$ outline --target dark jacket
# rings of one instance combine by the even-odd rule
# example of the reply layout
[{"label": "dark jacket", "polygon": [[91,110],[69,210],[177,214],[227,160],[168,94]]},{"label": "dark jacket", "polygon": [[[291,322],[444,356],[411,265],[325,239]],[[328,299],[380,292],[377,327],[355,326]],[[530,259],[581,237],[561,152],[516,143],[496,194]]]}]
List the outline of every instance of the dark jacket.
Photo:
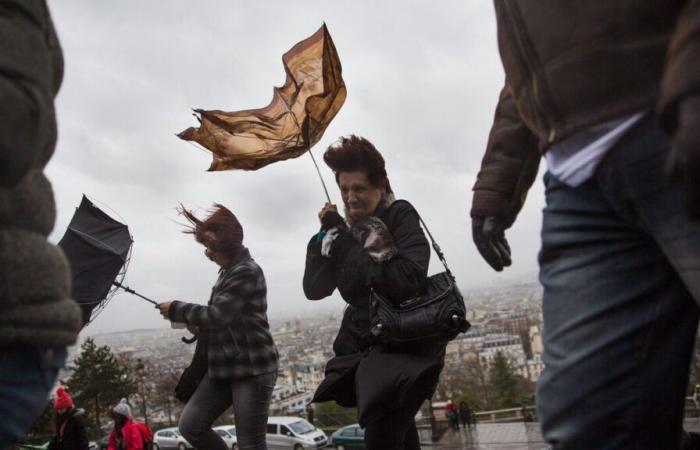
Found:
[{"label": "dark jacket", "polygon": [[43,171],[54,151],[56,140],[56,127],[54,100],[62,80],[63,64],[61,50],[44,0],[1,0],[0,5],[0,169],[0,346],[22,344],[65,346],[75,342],[81,323],[81,313],[78,306],[70,297],[71,289],[68,263],[62,251],[46,240],[54,225],[56,213],[51,185]]},{"label": "dark jacket", "polygon": [[84,420],[84,410],[75,408],[68,412],[68,416],[65,420],[64,425],[60,425],[56,435],[50,442],[47,450],[88,450],[89,446]]},{"label": "dark jacket", "polygon": [[397,201],[389,206],[380,206],[374,215],[385,223],[398,249],[398,254],[388,261],[376,263],[348,232],[342,232],[333,243],[330,258],[321,255],[321,241],[314,235],[308,244],[303,286],[306,297],[315,301],[331,295],[336,288],[348,304],[337,336],[333,345],[335,356],[326,364],[326,377],[317,390],[313,401],[318,402],[333,400],[343,406],[358,406],[358,421],[364,425],[388,412],[402,407],[418,409],[423,400],[433,395],[444,361],[444,344],[418,346],[411,352],[393,352],[380,346],[372,347],[369,338],[369,303],[370,287],[397,303],[424,290],[431,250],[421,228],[416,211],[407,202]]},{"label": "dark jacket", "polygon": [[174,301],[169,312],[171,320],[200,327],[200,338],[205,340],[207,348],[209,376],[214,379],[234,379],[248,377],[278,371],[278,354],[270,331],[267,317],[266,282],[262,270],[251,257],[245,248],[229,268],[220,270],[219,278],[214,286],[207,306],[197,304]]},{"label": "dark jacket", "polygon": [[657,109],[664,121],[672,127],[678,102],[682,97],[700,89],[700,0],[617,0],[599,1],[577,0],[495,0],[499,47],[507,81],[501,93],[482,166],[475,185],[472,217],[494,216],[502,219],[509,225],[513,222],[537,173],[541,153],[554,143],[590,126],[637,111]]}]

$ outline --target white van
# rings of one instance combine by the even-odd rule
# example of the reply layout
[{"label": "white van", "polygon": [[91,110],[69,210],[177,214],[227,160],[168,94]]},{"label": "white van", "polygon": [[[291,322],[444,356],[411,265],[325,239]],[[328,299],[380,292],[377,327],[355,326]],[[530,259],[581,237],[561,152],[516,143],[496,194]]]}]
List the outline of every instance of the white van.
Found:
[{"label": "white van", "polygon": [[324,432],[316,428],[306,420],[298,417],[290,417],[274,416],[268,418],[267,432],[266,437],[268,448],[272,450],[307,450],[327,447],[328,439]]}]

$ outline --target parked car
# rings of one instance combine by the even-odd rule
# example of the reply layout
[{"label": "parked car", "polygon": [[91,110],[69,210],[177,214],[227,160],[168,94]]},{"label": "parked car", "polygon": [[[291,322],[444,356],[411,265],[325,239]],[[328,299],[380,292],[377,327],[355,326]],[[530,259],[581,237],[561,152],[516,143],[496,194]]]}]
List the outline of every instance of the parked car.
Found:
[{"label": "parked car", "polygon": [[222,426],[218,426],[213,428],[222,438],[226,442],[227,446],[233,450],[238,450],[238,447],[235,426],[233,425],[224,425]]},{"label": "parked car", "polygon": [[364,439],[365,430],[358,425],[360,424],[353,424],[341,428],[332,434],[328,445],[335,447],[336,450],[365,450]]},{"label": "parked car", "polygon": [[154,450],[166,450],[170,449],[185,450],[194,448],[180,433],[176,427],[172,427],[159,430],[154,435]]},{"label": "parked car", "polygon": [[268,418],[266,441],[270,450],[304,450],[322,448],[326,446],[328,441],[327,437],[324,432],[316,428],[307,421],[298,417],[284,417],[278,416]]}]

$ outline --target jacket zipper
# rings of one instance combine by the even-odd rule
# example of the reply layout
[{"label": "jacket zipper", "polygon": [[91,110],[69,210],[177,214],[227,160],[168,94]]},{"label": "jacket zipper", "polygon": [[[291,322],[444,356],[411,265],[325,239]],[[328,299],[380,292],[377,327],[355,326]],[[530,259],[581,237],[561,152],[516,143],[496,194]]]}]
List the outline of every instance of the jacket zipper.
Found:
[{"label": "jacket zipper", "polygon": [[[515,0],[502,0],[500,3],[508,15],[507,26],[511,34],[517,45],[517,54],[523,65],[527,67],[533,75],[539,72],[534,63],[535,55],[532,44],[526,36],[522,36],[518,31],[518,25],[520,21],[520,12],[516,10]],[[543,81],[542,90],[538,87],[536,76],[531,76],[534,107],[540,112],[541,119],[547,128],[545,131],[547,143],[552,143],[556,137],[557,133],[556,129],[547,119],[546,111],[555,111],[555,108],[552,107],[553,103]],[[545,103],[550,107],[546,108]]]}]

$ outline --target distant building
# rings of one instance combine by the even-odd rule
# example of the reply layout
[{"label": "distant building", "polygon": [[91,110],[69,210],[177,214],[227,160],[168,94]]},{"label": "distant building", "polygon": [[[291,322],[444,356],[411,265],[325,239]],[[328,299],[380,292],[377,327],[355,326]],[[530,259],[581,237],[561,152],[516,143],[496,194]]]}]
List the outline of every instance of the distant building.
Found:
[{"label": "distant building", "polygon": [[479,347],[477,347],[477,352],[481,363],[488,367],[499,352],[505,356],[514,367],[519,367],[525,365],[526,357],[523,348],[521,338],[516,335],[500,334],[502,335],[494,335],[487,337]]},{"label": "distant building", "polygon": [[298,390],[304,392],[314,392],[324,378],[325,374],[325,363],[313,362],[308,363],[299,363],[295,365],[295,377],[296,382],[295,384]]}]

